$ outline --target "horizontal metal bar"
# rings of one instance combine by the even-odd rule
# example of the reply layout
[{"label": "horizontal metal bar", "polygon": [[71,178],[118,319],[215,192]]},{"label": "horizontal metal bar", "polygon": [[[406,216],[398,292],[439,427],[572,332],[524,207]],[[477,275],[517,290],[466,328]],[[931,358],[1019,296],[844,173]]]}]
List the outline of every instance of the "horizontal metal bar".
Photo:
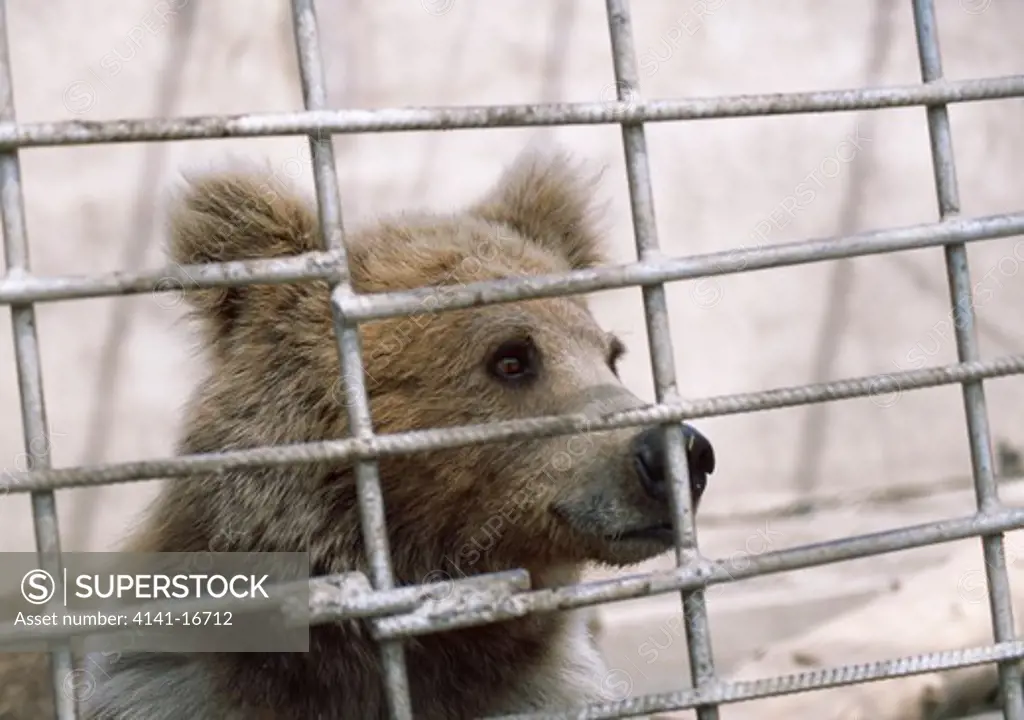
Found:
[{"label": "horizontal metal bar", "polygon": [[1024,641],[1011,641],[991,645],[936,652],[859,664],[825,668],[799,673],[752,680],[716,683],[702,690],[686,690],[645,696],[568,710],[562,712],[493,716],[483,720],[591,720],[643,716],[653,713],[691,708],[708,703],[733,703],[890,679],[958,669],[998,662],[1024,658]]},{"label": "horizontal metal bar", "polygon": [[[768,246],[746,247],[712,253],[553,274],[384,293],[362,294],[337,299],[346,320],[355,322],[460,309],[477,306],[708,277],[831,260],[939,246],[954,242],[974,242],[1024,234],[1024,212],[960,219]],[[168,267],[136,272],[117,272],[84,276],[37,277],[13,273],[0,279],[0,305],[159,292],[181,293],[186,290],[261,284],[278,284],[320,279],[336,283],[340,277],[338,252],[313,252],[292,257]],[[1024,244],[1019,255],[1024,260]]]},{"label": "horizontal metal bar", "polygon": [[[993,513],[973,515],[780,550],[749,557],[742,568],[732,558],[714,559],[699,557],[691,564],[680,568],[554,588],[531,591],[529,574],[523,569],[453,579],[439,568],[435,573],[448,579],[423,585],[373,591],[367,579],[357,572],[311,579],[310,626],[345,619],[368,618],[375,637],[383,640],[425,635],[504,621],[536,613],[562,611],[686,590],[891,553],[1024,527],[1024,508],[1008,508]],[[59,627],[28,629],[8,623],[0,625],[0,646],[32,639],[69,637],[84,631]],[[235,607],[235,599],[211,599],[189,605],[189,609]],[[271,589],[292,588],[289,583]],[[166,603],[147,605],[163,607]]]},{"label": "horizontal metal bar", "polygon": [[0,279],[0,305],[18,304],[149,293],[180,293],[186,290],[264,284],[280,284],[312,280],[323,280],[334,283],[341,279],[341,254],[333,251],[303,253],[292,257],[191,265],[183,265],[132,272],[120,271],[79,276],[37,277],[25,274],[9,274]]},{"label": "horizontal metal bar", "polygon": [[0,123],[0,149],[68,145],[334,133],[338,134],[460,129],[652,122],[864,110],[1003,99],[1024,95],[1024,75],[912,85],[793,93],[772,93],[720,97],[666,99],[643,102],[601,102],[463,107],[391,108],[372,110],[346,109],[236,115],[94,121],[80,120],[24,124]]},{"label": "horizontal metal bar", "polygon": [[967,379],[992,378],[1024,373],[1024,354],[984,361],[956,364],[800,386],[692,400],[594,417],[571,415],[541,417],[491,423],[378,435],[368,439],[351,438],[330,441],[272,446],[154,460],[82,467],[7,472],[0,476],[0,493],[99,485],[146,479],[222,473],[234,469],[314,463],[323,461],[340,462],[536,437],[568,435],[644,425],[659,425],[689,419],[760,411],[867,396],[885,396],[886,405],[906,391],[962,382]]},{"label": "horizontal metal bar", "polygon": [[444,602],[457,606],[482,594],[503,593],[507,595],[531,589],[529,572],[523,568],[506,571],[468,576],[455,579],[449,578],[424,584],[383,589],[373,589],[365,575],[360,573],[361,585],[350,584],[347,592],[339,592],[335,581],[330,578],[315,578],[311,580],[311,594],[308,621],[310,625],[324,624],[342,619],[377,618],[414,611],[425,603]]},{"label": "horizontal metal bar", "polygon": [[[428,287],[388,293],[354,295],[340,299],[340,310],[351,320],[360,322],[391,317],[439,312],[528,299],[551,297],[638,285],[646,286],[665,282],[708,277],[816,262],[943,245],[953,242],[966,242],[1024,234],[1024,212],[987,217],[957,220],[768,246],[738,249],[682,258],[670,258],[619,266],[598,268],[557,275],[532,276],[438,287]],[[1022,240],[1020,254],[1024,259],[1024,244]]]},{"label": "horizontal metal bar", "polygon": [[996,512],[973,515],[765,553],[748,558],[745,567],[737,567],[733,559],[708,560],[702,559],[682,568],[577,585],[533,591],[493,601],[482,599],[474,605],[461,607],[456,612],[439,602],[432,612],[428,602],[415,613],[376,620],[373,626],[376,637],[391,638],[424,635],[510,620],[535,613],[567,610],[732,582],[750,578],[870,557],[1024,527],[1024,509],[1010,508]]}]

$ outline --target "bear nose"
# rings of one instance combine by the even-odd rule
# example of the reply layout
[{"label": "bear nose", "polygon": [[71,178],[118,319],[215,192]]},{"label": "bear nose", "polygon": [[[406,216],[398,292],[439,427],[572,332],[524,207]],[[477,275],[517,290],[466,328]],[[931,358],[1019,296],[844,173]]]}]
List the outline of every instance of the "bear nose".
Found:
[{"label": "bear nose", "polygon": [[[640,432],[633,440],[634,461],[642,486],[648,495],[657,500],[664,500],[668,498],[668,483],[667,479],[663,430],[659,427],[652,427]],[[714,472],[715,458],[712,445],[704,436],[686,423],[682,425],[687,454],[692,504],[695,508],[706,487],[708,475]]]}]

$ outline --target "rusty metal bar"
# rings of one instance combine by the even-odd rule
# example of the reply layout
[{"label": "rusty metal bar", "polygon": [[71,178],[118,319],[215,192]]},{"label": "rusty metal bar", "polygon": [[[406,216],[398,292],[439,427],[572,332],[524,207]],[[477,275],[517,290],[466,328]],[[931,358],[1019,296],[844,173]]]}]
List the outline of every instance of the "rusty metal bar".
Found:
[{"label": "rusty metal bar", "polygon": [[482,424],[377,435],[366,439],[357,438],[266,447],[88,467],[59,468],[5,473],[0,491],[15,492],[86,486],[194,474],[214,474],[234,469],[331,461],[335,462],[365,459],[494,442],[660,424],[698,418],[768,410],[868,396],[885,405],[894,403],[904,391],[958,383],[975,378],[994,378],[1024,373],[1024,354],[991,360],[949,365],[756,392],[680,401],[672,405],[658,404],[641,409],[591,418],[580,415],[550,416]]},{"label": "rusty metal bar", "polygon": [[160,141],[313,134],[371,133],[434,130],[655,122],[865,110],[993,100],[1024,96],[1024,74],[1003,77],[940,82],[933,84],[792,93],[772,93],[723,97],[664,99],[644,103],[602,102],[464,107],[446,107],[326,110],[300,112],[119,120],[97,122],[73,121],[17,124],[0,122],[0,148]]},{"label": "rusty metal bar", "polygon": [[[986,402],[982,379],[964,381],[962,388],[978,512],[993,512],[1001,507],[996,483]],[[960,243],[945,246],[945,259],[953,312],[958,359],[962,362],[980,360],[980,352],[975,324],[973,296],[966,247]],[[926,111],[940,219],[957,216],[961,212],[951,131],[946,104],[933,104]],[[982,538],[989,601],[995,640],[1001,643],[1015,639],[1011,588],[1008,576],[1002,534],[993,534]],[[941,81],[943,75],[934,0],[913,0],[913,13],[922,80],[926,85]],[[1018,662],[1002,662],[998,667],[1004,717],[1008,720],[1024,720],[1024,687]]]},{"label": "rusty metal bar", "polygon": [[[656,263],[662,256],[658,238],[645,129],[641,123],[622,123],[622,134],[636,247],[640,262]],[[684,567],[699,556],[698,541],[691,501],[690,484],[683,432],[678,423],[665,425],[665,467],[670,487],[677,566]],[[644,286],[642,291],[657,403],[677,403],[680,399],[665,288],[662,284]],[[621,103],[635,103],[640,93],[639,80],[630,9],[628,0],[607,0],[606,7],[610,35],[617,96]],[[711,642],[711,637],[703,587],[685,589],[681,595],[691,679],[694,687],[703,688],[716,681]],[[697,708],[698,720],[717,720],[719,715],[716,705],[703,705]]]},{"label": "rusty metal bar", "polygon": [[[337,171],[330,132],[318,131],[310,135],[320,225],[325,250],[337,253],[341,277],[332,291],[332,297],[348,297],[353,293],[347,260]],[[361,459],[355,463],[355,476],[363,537],[370,569],[370,580],[376,589],[387,590],[394,586],[377,459]],[[347,323],[340,313],[335,311],[334,316],[350,435],[363,441],[372,439],[373,433],[358,328],[356,324]],[[305,106],[308,110],[321,111],[327,107],[327,93],[316,17],[313,0],[292,0],[294,32]],[[380,643],[389,713],[392,720],[412,720],[412,711],[404,650],[400,640]]]},{"label": "rusty metal bar", "polygon": [[718,682],[701,691],[686,690],[640,697],[565,712],[494,716],[484,720],[592,720],[644,716],[650,713],[693,708],[712,703],[733,703],[876,681],[958,669],[996,662],[1008,663],[1024,658],[1024,641],[1009,641],[989,646],[943,651],[847,666],[823,668],[802,673],[728,683]]},{"label": "rusty metal bar", "polygon": [[[427,287],[387,293],[360,294],[338,300],[346,319],[353,322],[477,307],[492,304],[710,277],[831,260],[939,246],[951,242],[976,242],[1024,234],[1024,212],[972,218],[954,218],[941,222],[766,246],[740,247],[731,250],[681,257],[661,257],[656,263],[641,262],[523,278],[491,280],[440,287]],[[330,251],[301,254],[293,257],[168,267],[136,272],[116,272],[82,276],[35,277],[27,275],[0,278],[0,304],[59,301],[86,298],[260,284],[276,284],[318,279],[337,283],[340,277],[338,253]],[[1024,238],[1011,251],[1015,259],[1024,263]]]},{"label": "rusty metal bar", "polygon": [[[421,636],[519,618],[535,613],[562,611],[715,585],[864,558],[1024,528],[1024,508],[1009,508],[990,514],[977,514],[762,553],[739,568],[731,558],[709,559],[701,556],[685,567],[532,591],[526,571],[512,571],[386,590],[374,590],[360,573],[312,579],[311,608],[310,625],[345,619],[372,619],[374,636],[387,640]],[[0,626],[0,644],[25,641],[25,629],[9,623]],[[57,628],[43,631],[55,639],[79,632],[73,629]],[[210,601],[210,607],[232,607],[239,600]]]},{"label": "rusty metal bar", "polygon": [[376,625],[376,633],[385,638],[428,634],[522,617],[532,613],[574,609],[604,603],[701,588],[707,585],[735,582],[744,579],[814,567],[969,538],[988,532],[1004,532],[1024,527],[1024,509],[1013,508],[987,515],[978,514],[769,552],[750,558],[749,565],[740,568],[728,559],[710,560],[698,557],[689,565],[669,570],[519,594],[514,601],[482,601],[465,613],[452,613],[443,606],[432,611],[381,619]]},{"label": "rusty metal bar", "polygon": [[[51,445],[44,394],[39,343],[34,307],[29,303],[10,306],[26,462],[28,468],[49,468]],[[0,210],[4,240],[4,255],[8,279],[29,273],[30,259],[18,150],[10,149],[0,152]],[[38,490],[31,493],[31,508],[40,569],[48,573],[54,586],[53,596],[59,597],[62,580],[61,544],[54,490]],[[50,655],[50,673],[54,696],[55,713],[58,720],[75,720],[77,713],[75,694],[67,692],[68,682],[72,680],[72,657],[69,645],[57,646]],[[10,36],[6,0],[0,0],[0,121],[13,122],[16,117],[10,51]]]}]

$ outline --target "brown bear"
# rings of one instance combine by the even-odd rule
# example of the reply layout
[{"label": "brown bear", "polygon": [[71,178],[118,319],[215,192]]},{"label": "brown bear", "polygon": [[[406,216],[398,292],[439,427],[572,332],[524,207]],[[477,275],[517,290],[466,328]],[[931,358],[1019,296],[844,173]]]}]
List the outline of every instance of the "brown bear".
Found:
[{"label": "brown bear", "polygon": [[[380,472],[395,580],[398,585],[416,584],[444,573],[473,575],[524,567],[536,588],[574,584],[589,561],[623,567],[671,549],[673,534],[660,428],[626,429],[471,446],[381,459]],[[565,296],[367,323],[359,328],[375,432],[384,433],[569,413],[632,409],[645,404],[622,385],[615,370],[624,345],[597,325],[582,298]],[[323,280],[188,292],[211,368],[188,408],[180,453],[201,453],[347,437],[347,422],[328,286]],[[454,215],[406,214],[382,221],[347,238],[353,286],[363,293],[554,273],[597,266],[604,258],[590,198],[595,178],[562,154],[526,153],[479,202]],[[88,720],[384,719],[387,709],[378,649],[360,622],[348,621],[312,629],[308,654],[144,655],[121,657],[84,706]],[[344,464],[322,464],[227,471],[216,477],[189,477],[167,483],[132,547],[146,552],[223,551],[307,551],[316,575],[367,569],[352,467]],[[568,707],[612,698],[601,661],[581,613],[551,613],[420,637],[405,642],[413,713],[418,718],[449,720]],[[236,173],[203,177],[191,183],[172,217],[171,256],[179,265],[288,256],[322,249],[315,205],[267,186],[258,175]],[[685,424],[694,508],[715,465],[711,444]]]}]

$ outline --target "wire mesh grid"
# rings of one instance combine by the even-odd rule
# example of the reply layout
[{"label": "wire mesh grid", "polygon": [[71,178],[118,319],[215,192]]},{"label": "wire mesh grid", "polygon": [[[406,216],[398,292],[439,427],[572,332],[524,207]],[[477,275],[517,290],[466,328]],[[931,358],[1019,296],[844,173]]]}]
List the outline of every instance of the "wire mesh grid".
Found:
[{"label": "wire mesh grid", "polygon": [[[1015,661],[1024,658],[1024,642],[1015,639],[1002,533],[1024,527],[1024,510],[1003,507],[997,494],[983,380],[1024,372],[1024,355],[980,360],[965,243],[1024,233],[1024,212],[961,219],[947,103],[1024,96],[1024,76],[953,82],[943,79],[933,0],[912,0],[922,82],[919,86],[641,102],[628,0],[606,0],[618,102],[482,107],[357,110],[329,110],[313,0],[292,0],[293,24],[306,111],[297,113],[111,121],[20,124],[15,121],[5,2],[0,0],[0,193],[7,273],[0,281],[0,302],[11,307],[28,470],[10,473],[10,492],[30,492],[40,566],[60,578],[60,536],[53,497],[56,489],[260,466],[345,460],[355,464],[363,534],[369,554],[370,578],[357,573],[325,579],[332,592],[314,596],[313,622],[367,618],[379,643],[391,718],[414,718],[402,646],[403,638],[672,591],[681,594],[693,688],[534,717],[623,717],[694,707],[700,720],[717,719],[719,704],[997,662],[1004,718],[1024,720],[1024,693]],[[49,444],[29,443],[48,432],[33,303],[80,298],[305,280],[329,280],[351,432],[349,439],[88,467],[50,468]],[[355,294],[349,278],[332,134],[597,123],[621,124],[638,262],[550,276],[471,283],[438,291],[426,288],[371,295]],[[522,438],[643,425],[666,424],[677,546],[676,569],[532,592],[524,570],[457,580],[451,594],[439,599],[436,586],[394,587],[376,459],[384,456]],[[961,384],[968,427],[977,512],[968,516],[761,554],[741,570],[698,555],[682,437],[669,424],[685,419],[779,408],[944,385]],[[22,147],[290,134],[309,134],[324,251],[295,257],[78,277],[34,277],[30,271],[18,153]],[[697,256],[669,259],[659,254],[644,122],[841,111],[900,106],[925,106],[940,217],[937,223]],[[561,416],[382,435],[373,434],[357,325],[363,321],[642,285],[657,403],[647,408],[592,418]],[[943,245],[956,329],[958,364],[767,391],[684,401],[678,395],[664,286],[666,282]],[[979,536],[983,544],[994,644],[744,682],[727,682],[716,677],[703,591],[709,585]],[[53,651],[51,669],[58,718],[76,718],[75,702],[61,687],[73,665],[69,645]]]}]

